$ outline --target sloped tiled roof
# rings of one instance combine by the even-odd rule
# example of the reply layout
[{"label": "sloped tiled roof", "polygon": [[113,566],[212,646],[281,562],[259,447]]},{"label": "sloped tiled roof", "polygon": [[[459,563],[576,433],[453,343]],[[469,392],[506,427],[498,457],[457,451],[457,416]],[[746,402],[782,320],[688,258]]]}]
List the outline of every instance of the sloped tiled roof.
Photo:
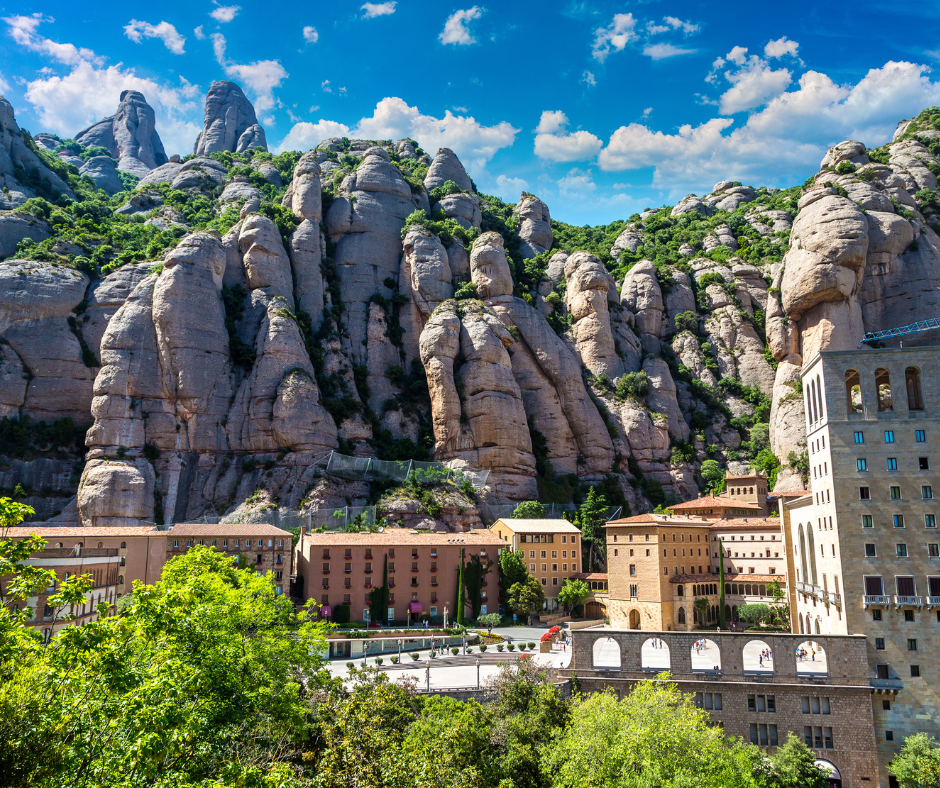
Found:
[{"label": "sloped tiled roof", "polygon": [[402,528],[387,528],[381,533],[353,533],[337,532],[307,533],[302,536],[302,543],[316,547],[362,547],[427,546],[483,546],[487,547],[505,546],[505,542],[496,534],[486,529],[480,529],[459,533],[419,532]]},{"label": "sloped tiled roof", "polygon": [[502,523],[516,533],[580,533],[580,529],[563,519],[535,519],[513,518],[499,518],[498,522]]},{"label": "sloped tiled roof", "polygon": [[268,524],[230,524],[226,523],[210,524],[196,524],[182,523],[174,525],[166,534],[175,538],[189,536],[274,536],[291,538],[291,533]]}]

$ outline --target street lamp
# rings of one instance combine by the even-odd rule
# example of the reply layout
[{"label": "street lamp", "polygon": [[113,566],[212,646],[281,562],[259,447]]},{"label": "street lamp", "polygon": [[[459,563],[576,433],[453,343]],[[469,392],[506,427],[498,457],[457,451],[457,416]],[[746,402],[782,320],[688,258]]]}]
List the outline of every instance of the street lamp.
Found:
[{"label": "street lamp", "polygon": [[477,682],[477,689],[480,690],[480,666],[481,662],[478,656],[476,660]]},{"label": "street lamp", "polygon": [[463,653],[465,656],[467,652],[466,649],[466,635],[462,635],[462,643]]},{"label": "street lamp", "polygon": [[403,639],[398,639],[398,656],[399,664],[401,661],[401,652],[403,643]]}]

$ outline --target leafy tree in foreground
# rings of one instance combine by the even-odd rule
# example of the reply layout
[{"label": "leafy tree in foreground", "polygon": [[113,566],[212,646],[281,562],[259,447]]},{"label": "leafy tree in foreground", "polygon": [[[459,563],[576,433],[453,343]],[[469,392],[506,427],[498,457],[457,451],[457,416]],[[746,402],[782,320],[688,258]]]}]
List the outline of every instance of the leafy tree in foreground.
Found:
[{"label": "leafy tree in foreground", "polygon": [[544,599],[544,593],[541,583],[534,576],[528,575],[524,581],[512,585],[507,591],[506,600],[509,608],[519,615],[523,615],[541,609]]},{"label": "leafy tree in foreground", "polygon": [[555,739],[543,757],[543,771],[553,788],[638,788],[642,786],[664,786],[708,788],[756,788],[748,746],[728,740],[721,729],[710,725],[708,713],[695,707],[690,696],[684,696],[675,685],[659,680],[639,682],[621,701],[611,692],[576,698],[572,706],[570,723]]},{"label": "leafy tree in foreground", "polygon": [[533,519],[540,519],[545,518],[546,513],[543,505],[536,501],[525,501],[516,506],[511,516],[512,518]]},{"label": "leafy tree in foreground", "polygon": [[588,551],[588,563],[589,571],[594,571],[602,566],[606,559],[606,538],[603,527],[607,519],[607,512],[608,506],[605,498],[597,493],[594,487],[591,487],[585,500],[580,507],[580,519],[582,534],[582,541]]},{"label": "leafy tree in foreground", "polygon": [[564,580],[556,596],[556,601],[563,606],[567,611],[579,605],[590,596],[591,592],[587,584],[582,580],[569,578]]},{"label": "leafy tree in foreground", "polygon": [[480,627],[485,627],[489,633],[491,632],[493,627],[497,626],[501,623],[502,617],[497,613],[488,613],[477,617],[477,625]]},{"label": "leafy tree in foreground", "polygon": [[820,788],[827,784],[828,772],[816,766],[815,762],[816,756],[798,737],[791,733],[786,741],[777,751],[772,760],[772,780],[771,785],[777,788]]},{"label": "leafy tree in foreground", "polygon": [[940,788],[940,744],[926,733],[918,733],[906,738],[900,753],[888,767],[889,772],[896,777],[902,788]]},{"label": "leafy tree in foreground", "polygon": [[504,589],[508,589],[513,585],[524,581],[528,575],[528,572],[524,560],[524,555],[523,551],[514,551],[506,549],[502,551],[499,556],[500,581]]}]

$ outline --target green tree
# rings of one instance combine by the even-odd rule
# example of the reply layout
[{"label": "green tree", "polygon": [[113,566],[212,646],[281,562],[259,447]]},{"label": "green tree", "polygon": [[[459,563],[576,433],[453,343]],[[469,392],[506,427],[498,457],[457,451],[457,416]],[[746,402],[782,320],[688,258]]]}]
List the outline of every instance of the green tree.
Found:
[{"label": "green tree", "polygon": [[700,619],[703,624],[707,619],[707,615],[710,605],[709,600],[705,597],[699,597],[694,604],[694,610],[700,614]]},{"label": "green tree", "polygon": [[706,485],[707,489],[711,490],[715,490],[716,488],[724,478],[725,474],[719,465],[717,461],[708,459],[701,463],[701,476]]},{"label": "green tree", "polygon": [[677,314],[675,317],[675,326],[677,332],[688,331],[696,333],[698,329],[698,321],[694,312],[690,311],[686,311]]},{"label": "green tree", "polygon": [[499,556],[500,580],[502,587],[507,590],[513,585],[524,581],[528,575],[528,573],[524,559],[524,551],[514,551],[507,549],[501,552]]},{"label": "green tree", "polygon": [[698,786],[705,788],[756,788],[748,746],[730,741],[721,729],[710,724],[708,713],[694,706],[691,695],[683,695],[674,684],[657,680],[640,682],[620,701],[612,691],[575,698],[572,706],[570,724],[556,736],[543,757],[543,770],[555,788],[635,788],[639,786]]},{"label": "green tree", "polygon": [[509,588],[506,597],[506,601],[510,609],[521,616],[541,609],[544,601],[544,591],[540,582],[534,577],[527,574],[525,580],[514,584]]},{"label": "green tree", "polygon": [[387,553],[384,558],[383,571],[383,580],[382,584],[373,588],[369,593],[370,605],[370,617],[372,621],[380,623],[387,622],[387,616],[390,593],[388,582],[388,558]]},{"label": "green tree", "polygon": [[477,617],[477,625],[481,627],[485,627],[490,634],[492,629],[501,623],[502,617],[497,613],[488,613]]},{"label": "green tree", "polygon": [[725,596],[724,569],[724,550],[722,540],[718,539],[718,546],[719,570],[719,598],[718,621],[718,626],[722,628],[727,628]]},{"label": "green tree", "polygon": [[738,612],[740,619],[746,622],[762,625],[766,625],[770,624],[774,616],[773,612],[770,605],[763,603],[756,603],[754,604],[746,604],[739,607]]},{"label": "green tree", "polygon": [[580,507],[580,519],[582,534],[582,542],[587,544],[589,571],[595,571],[603,566],[606,558],[606,537],[603,527],[607,519],[608,504],[604,496],[597,493],[595,488],[591,487],[585,500]]},{"label": "green tree", "polygon": [[458,569],[457,594],[455,609],[454,619],[457,626],[462,626],[464,619],[464,609],[466,601],[464,553],[464,548],[460,548]]},{"label": "green tree", "polygon": [[563,606],[568,611],[578,606],[586,599],[590,596],[591,592],[588,586],[583,580],[567,578],[563,582],[556,596],[556,601]]},{"label": "green tree", "polygon": [[940,788],[940,745],[929,735],[923,732],[906,737],[900,753],[887,768],[897,778],[901,788]]},{"label": "green tree", "polygon": [[822,788],[828,781],[828,772],[816,766],[815,762],[816,758],[815,754],[804,744],[802,740],[791,732],[786,741],[777,751],[772,759],[773,785],[777,788]]},{"label": "green tree", "polygon": [[512,518],[535,519],[545,519],[546,513],[543,505],[536,501],[525,501],[516,506],[511,516]]}]

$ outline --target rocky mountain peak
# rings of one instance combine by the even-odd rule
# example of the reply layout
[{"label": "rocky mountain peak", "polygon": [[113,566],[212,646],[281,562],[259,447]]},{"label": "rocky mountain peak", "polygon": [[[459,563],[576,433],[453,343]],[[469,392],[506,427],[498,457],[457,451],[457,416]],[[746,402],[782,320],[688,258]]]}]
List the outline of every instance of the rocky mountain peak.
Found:
[{"label": "rocky mountain peak", "polygon": [[241,153],[252,148],[259,148],[266,151],[267,145],[264,130],[258,123],[254,108],[237,84],[229,81],[217,81],[212,83],[206,96],[204,126],[195,143],[194,151],[198,156],[220,151],[227,151]]}]

